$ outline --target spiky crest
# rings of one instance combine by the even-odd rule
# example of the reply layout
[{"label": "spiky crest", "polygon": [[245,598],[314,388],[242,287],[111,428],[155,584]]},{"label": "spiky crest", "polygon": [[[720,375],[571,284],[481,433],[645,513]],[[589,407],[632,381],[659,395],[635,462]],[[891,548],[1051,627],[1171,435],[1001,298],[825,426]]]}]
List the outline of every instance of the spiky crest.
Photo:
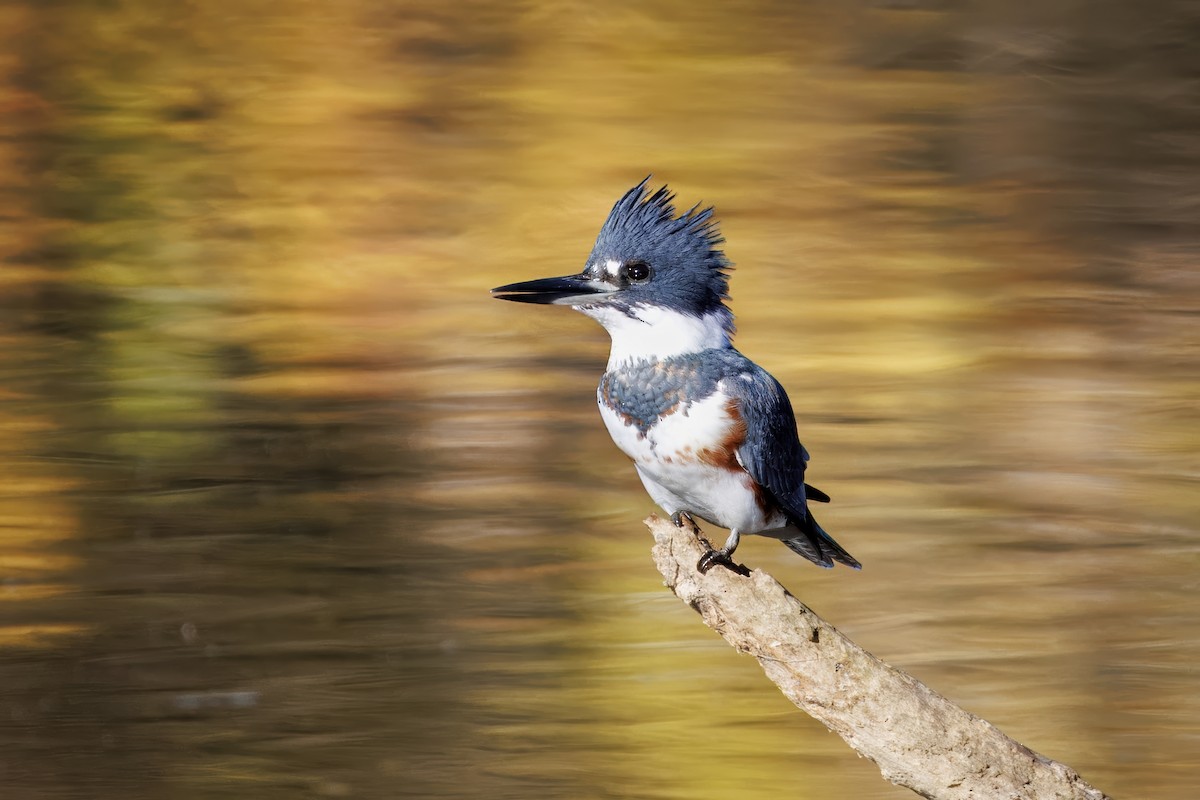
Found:
[{"label": "spiky crest", "polygon": [[[647,177],[617,201],[601,229],[588,263],[596,266],[609,260],[626,261],[633,259],[643,259],[667,279],[659,284],[660,290],[673,296],[681,308],[691,313],[702,314],[724,307],[723,302],[729,298],[728,275],[733,266],[719,246],[724,242],[711,207],[702,208],[697,204],[677,217],[673,203],[675,196],[665,184],[651,193],[647,187],[651,177]],[[732,332],[732,317],[728,325]]]}]

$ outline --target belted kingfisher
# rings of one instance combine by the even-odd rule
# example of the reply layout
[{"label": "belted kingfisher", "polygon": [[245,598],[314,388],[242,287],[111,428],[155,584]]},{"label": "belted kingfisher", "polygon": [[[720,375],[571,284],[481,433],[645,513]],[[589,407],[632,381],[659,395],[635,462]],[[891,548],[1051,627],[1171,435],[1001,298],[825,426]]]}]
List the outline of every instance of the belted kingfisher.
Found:
[{"label": "belted kingfisher", "polygon": [[611,336],[611,355],[596,394],[601,415],[614,442],[632,461],[649,495],[680,526],[694,515],[731,531],[723,548],[707,552],[697,565],[702,573],[718,564],[742,572],[731,558],[743,533],[773,537],[817,565],[829,568],[836,561],[856,569],[862,566],[819,525],[808,508],[809,501],[829,502],[829,496],[804,482],[808,454],[798,438],[792,405],[780,383],[732,346],[733,314],[727,306],[729,261],[718,247],[724,242],[710,208],[695,206],[677,217],[666,185],[649,194],[647,178],[628,192],[613,206],[581,274],[514,283],[491,290],[498,300],[569,306],[600,322]]}]

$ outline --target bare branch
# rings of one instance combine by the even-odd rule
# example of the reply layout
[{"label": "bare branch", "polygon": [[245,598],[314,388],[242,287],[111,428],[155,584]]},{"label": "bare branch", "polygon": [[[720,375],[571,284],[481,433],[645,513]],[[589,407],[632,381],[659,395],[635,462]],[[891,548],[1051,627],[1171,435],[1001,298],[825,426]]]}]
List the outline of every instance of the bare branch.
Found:
[{"label": "bare branch", "polygon": [[698,529],[681,528],[652,514],[645,522],[655,537],[654,559],[669,588],[738,650],[755,656],[766,674],[793,703],[842,737],[855,751],[876,763],[885,778],[931,799],[1019,798],[1023,800],[1110,800],[1102,792],[1088,785],[1072,768],[1038,754],[1005,735],[993,725],[954,704],[903,671],[893,668],[856,645],[810,610],[763,570],[754,570],[747,578],[720,567],[700,575],[695,565],[707,547]]}]

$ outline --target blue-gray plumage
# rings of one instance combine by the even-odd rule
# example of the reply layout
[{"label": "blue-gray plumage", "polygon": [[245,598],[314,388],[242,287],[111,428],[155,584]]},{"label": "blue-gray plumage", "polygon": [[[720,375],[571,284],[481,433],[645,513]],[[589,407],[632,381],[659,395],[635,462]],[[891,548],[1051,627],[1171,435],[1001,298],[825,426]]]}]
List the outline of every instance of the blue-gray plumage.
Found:
[{"label": "blue-gray plumage", "polygon": [[624,291],[608,299],[608,304],[627,312],[650,293],[656,302],[670,307],[690,309],[697,313],[713,312],[720,316],[722,325],[733,334],[733,316],[723,302],[728,299],[728,270],[732,265],[717,247],[723,240],[712,217],[713,209],[695,206],[676,219],[671,203],[673,196],[664,185],[647,198],[645,188],[649,177],[619,200],[601,229],[587,263],[597,273],[596,266],[615,261],[619,263],[639,262],[654,266],[653,287],[631,281]]},{"label": "blue-gray plumage", "polygon": [[710,396],[722,379],[732,376],[747,360],[733,349],[686,354],[657,361],[641,360],[604,372],[598,391],[598,400],[618,412],[626,421],[644,434],[665,416],[677,412],[692,402]]},{"label": "blue-gray plumage", "polygon": [[651,497],[680,524],[684,516],[695,515],[731,530],[724,548],[709,552],[698,565],[703,572],[717,563],[734,568],[730,557],[744,532],[781,539],[788,547],[822,567],[837,561],[857,569],[860,565],[817,524],[807,505],[812,500],[827,502],[829,497],[804,482],[808,454],[798,439],[792,407],[780,383],[732,347],[733,317],[727,306],[729,263],[718,247],[722,242],[710,209],[692,209],[676,217],[666,186],[648,195],[646,179],[620,199],[605,222],[584,271],[578,275],[512,284],[492,290],[502,300],[568,305],[600,321],[612,336],[612,352],[596,396],[602,417],[617,446],[631,458]]}]

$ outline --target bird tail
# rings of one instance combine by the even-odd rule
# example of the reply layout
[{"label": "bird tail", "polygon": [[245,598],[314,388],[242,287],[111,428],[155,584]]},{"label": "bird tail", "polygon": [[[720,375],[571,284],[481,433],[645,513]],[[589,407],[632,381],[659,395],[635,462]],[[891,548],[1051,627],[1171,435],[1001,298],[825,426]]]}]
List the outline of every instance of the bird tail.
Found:
[{"label": "bird tail", "polygon": [[790,549],[821,567],[832,568],[834,560],[855,569],[861,569],[861,564],[843,548],[818,524],[810,511],[797,525],[804,535],[782,541]]}]

